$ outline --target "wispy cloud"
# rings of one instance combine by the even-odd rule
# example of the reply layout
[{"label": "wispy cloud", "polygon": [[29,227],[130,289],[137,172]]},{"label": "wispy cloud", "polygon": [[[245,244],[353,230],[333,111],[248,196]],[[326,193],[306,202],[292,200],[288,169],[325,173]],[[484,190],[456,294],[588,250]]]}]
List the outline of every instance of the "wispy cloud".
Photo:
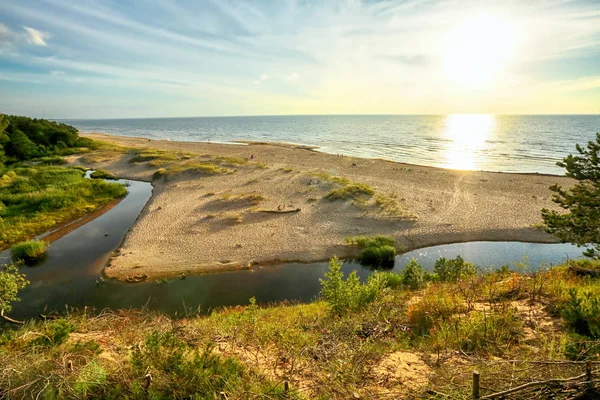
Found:
[{"label": "wispy cloud", "polygon": [[[257,2],[249,0],[179,0],[131,0],[124,2],[93,0],[70,2],[58,0],[1,0],[0,5],[0,73],[4,82],[30,82],[29,93],[36,93],[36,85],[46,85],[44,91],[55,90],[55,96],[74,98],[94,93],[108,103],[114,98],[114,89],[134,101],[142,92],[156,106],[146,112],[151,115],[164,108],[165,92],[174,98],[184,96],[199,114],[320,112],[391,112],[450,112],[461,107],[477,109],[484,103],[491,113],[516,103],[510,97],[534,92],[552,99],[596,88],[594,66],[600,65],[600,13],[594,1],[534,0],[529,2],[509,1],[501,4],[492,0],[347,0],[328,1],[306,0],[282,0],[275,2]],[[515,50],[497,84],[465,94],[465,89],[449,82],[441,66],[443,55],[452,49],[443,48],[449,32],[459,23],[482,10],[510,21],[517,31]],[[261,100],[240,103],[241,98]],[[213,101],[209,104],[201,103],[205,98]],[[565,68],[553,68],[558,62]]]},{"label": "wispy cloud", "polygon": [[25,37],[27,42],[30,44],[38,46],[47,46],[46,40],[50,38],[50,34],[46,32],[43,32],[27,26],[22,26],[25,31],[26,35]]}]

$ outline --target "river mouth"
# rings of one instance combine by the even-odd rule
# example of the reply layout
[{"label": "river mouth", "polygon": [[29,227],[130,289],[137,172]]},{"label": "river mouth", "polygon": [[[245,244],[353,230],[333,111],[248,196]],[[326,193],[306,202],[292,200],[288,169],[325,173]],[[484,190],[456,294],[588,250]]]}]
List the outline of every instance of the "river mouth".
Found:
[{"label": "river mouth", "polygon": [[[131,284],[101,278],[102,271],[114,250],[119,248],[125,236],[152,195],[151,183],[127,180],[118,180],[128,188],[128,195],[105,213],[57,239],[50,245],[46,260],[38,266],[20,268],[31,284],[20,293],[21,302],[14,303],[12,317],[20,319],[36,318],[40,314],[63,313],[71,308],[118,309],[143,308],[168,314],[175,317],[208,312],[213,309],[226,306],[245,305],[252,296],[261,304],[285,301],[309,302],[317,297],[320,290],[320,281],[329,266],[327,262],[303,264],[295,263],[193,276],[180,279],[154,281]],[[466,260],[478,265],[497,268],[506,265],[518,268],[525,264],[531,269],[557,264],[569,259],[581,257],[583,249],[569,244],[548,244],[513,242],[468,242],[427,247],[408,252],[398,256],[392,271],[399,272],[413,257],[426,268],[431,270],[436,259],[443,257],[452,258],[460,255]],[[346,273],[356,270],[359,277],[364,280],[374,271],[352,261],[345,261],[342,270]],[[0,254],[0,264],[10,262],[10,250]]]}]

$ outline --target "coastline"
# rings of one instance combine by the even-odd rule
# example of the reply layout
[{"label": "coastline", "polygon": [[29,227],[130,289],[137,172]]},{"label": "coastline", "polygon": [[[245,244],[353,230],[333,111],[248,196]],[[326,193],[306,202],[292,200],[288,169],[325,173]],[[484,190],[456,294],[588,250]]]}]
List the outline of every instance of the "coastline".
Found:
[{"label": "coastline", "polygon": [[[237,166],[234,173],[210,176],[196,175],[186,172],[168,178],[153,181],[152,176],[156,169],[146,164],[130,163],[132,155],[120,153],[109,159],[95,163],[77,162],[90,167],[107,169],[119,177],[153,182],[155,191],[126,237],[121,248],[104,271],[108,277],[126,280],[134,276],[144,276],[151,279],[188,274],[244,269],[256,264],[267,265],[285,262],[315,262],[327,260],[335,254],[344,258],[357,256],[357,249],[342,244],[346,236],[385,234],[395,238],[400,249],[411,250],[434,245],[470,241],[518,241],[548,243],[558,242],[554,237],[534,227],[541,222],[540,208],[554,208],[548,187],[555,183],[568,187],[573,180],[555,175],[448,170],[383,160],[333,155],[294,145],[254,143],[248,146],[198,142],[180,142],[84,133],[84,136],[134,148],[149,148],[163,151],[184,152],[192,157],[222,157],[253,158],[246,164]],[[338,186],[327,179],[314,178],[318,176],[341,177],[373,188],[376,197],[397,205],[404,216],[383,216],[373,200],[355,199],[328,201],[323,196]],[[265,213],[283,206],[287,210],[301,208],[300,212],[283,215]],[[249,193],[261,197],[257,204],[243,200]]]}]

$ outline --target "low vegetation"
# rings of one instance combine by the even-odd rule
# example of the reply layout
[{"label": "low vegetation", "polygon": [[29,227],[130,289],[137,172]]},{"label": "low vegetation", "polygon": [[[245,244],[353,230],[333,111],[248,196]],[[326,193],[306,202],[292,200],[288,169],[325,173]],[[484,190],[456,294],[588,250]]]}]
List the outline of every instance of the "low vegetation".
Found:
[{"label": "low vegetation", "polygon": [[414,216],[406,211],[396,200],[395,196],[379,193],[373,188],[365,184],[351,181],[344,177],[335,176],[325,173],[313,173],[311,176],[338,186],[328,191],[322,198],[331,201],[343,200],[344,201],[350,200],[355,205],[362,209],[367,210],[374,207],[376,216],[391,218],[414,218]]},{"label": "low vegetation", "polygon": [[7,170],[0,175],[0,249],[44,232],[58,224],[83,215],[96,209],[103,204],[113,199],[124,196],[127,192],[126,188],[116,183],[110,183],[100,180],[85,179],[83,170],[76,168],[49,166],[37,166],[35,167],[18,167]]},{"label": "low vegetation", "polygon": [[22,261],[29,265],[34,264],[40,261],[45,258],[48,245],[45,241],[41,240],[31,240],[18,243],[12,247],[11,251],[12,253],[13,259]]},{"label": "low vegetation", "polygon": [[90,176],[93,179],[117,180],[109,171],[102,169],[98,169],[91,173]]},{"label": "low vegetation", "polygon": [[[496,271],[481,269],[481,274],[471,275],[462,259],[439,261],[436,274],[427,273],[414,259],[401,273],[375,272],[362,283],[354,273],[344,277],[339,260],[334,258],[322,283],[322,299],[309,304],[258,307],[253,299],[247,307],[226,308],[206,316],[189,316],[181,321],[140,311],[104,312],[96,316],[84,312],[53,321],[28,321],[24,327],[5,327],[0,339],[0,362],[4,367],[0,383],[6,397],[87,398],[219,398],[221,392],[229,398],[394,398],[410,395],[416,398],[469,398],[472,369],[480,370],[483,395],[533,380],[571,377],[582,373],[582,366],[563,364],[563,360],[598,360],[600,278],[576,272],[600,270],[600,264],[592,261],[573,261],[551,269],[525,273],[502,268]],[[541,398],[556,397],[575,389],[553,386],[545,388]],[[528,399],[541,396],[534,388],[517,394],[515,398]],[[527,364],[531,361],[551,362],[546,364]],[[288,381],[290,390],[286,393],[284,381]]]}]

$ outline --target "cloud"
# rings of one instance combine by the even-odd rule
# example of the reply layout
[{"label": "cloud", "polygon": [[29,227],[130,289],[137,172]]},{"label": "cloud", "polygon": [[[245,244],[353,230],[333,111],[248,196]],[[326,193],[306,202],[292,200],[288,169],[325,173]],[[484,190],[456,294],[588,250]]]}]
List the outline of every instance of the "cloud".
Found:
[{"label": "cloud", "polygon": [[53,76],[64,76],[65,74],[65,72],[60,70],[53,70],[49,73]]},{"label": "cloud", "polygon": [[265,73],[264,73],[260,75],[258,79],[254,81],[255,84],[259,84],[263,82],[268,80],[269,79],[269,75]]},{"label": "cloud", "polygon": [[300,74],[296,72],[293,72],[289,74],[285,77],[285,80],[289,82],[293,82],[299,80],[300,78]]},{"label": "cloud", "polygon": [[25,38],[26,42],[33,45],[47,47],[46,40],[50,38],[51,35],[49,33],[40,31],[30,27],[24,26],[25,34]]}]

